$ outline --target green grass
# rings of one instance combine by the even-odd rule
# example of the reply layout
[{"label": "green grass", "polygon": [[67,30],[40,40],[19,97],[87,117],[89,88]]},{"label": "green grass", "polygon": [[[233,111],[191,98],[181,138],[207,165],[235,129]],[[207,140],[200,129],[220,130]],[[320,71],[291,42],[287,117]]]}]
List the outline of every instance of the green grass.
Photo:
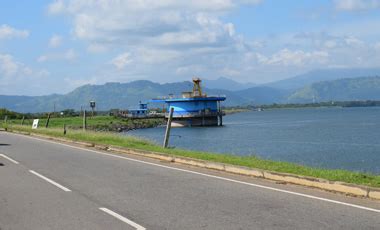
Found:
[{"label": "green grass", "polygon": [[240,156],[205,152],[195,151],[191,151],[180,149],[165,149],[146,140],[118,135],[113,133],[101,132],[85,132],[72,130],[68,130],[67,135],[63,135],[62,129],[58,129],[48,128],[50,129],[40,128],[34,131],[29,127],[17,125],[8,125],[8,130],[15,130],[30,133],[37,133],[55,137],[61,137],[72,140],[81,141],[98,144],[110,145],[157,152],[164,153],[176,156],[181,156],[204,160],[254,168],[267,170],[277,172],[289,173],[306,176],[321,178],[333,181],[340,181],[350,183],[375,187],[380,187],[380,176],[343,170],[334,170],[308,167],[292,163],[275,161],[262,159],[254,156]]},{"label": "green grass", "polygon": [[[87,128],[94,130],[113,131],[117,130],[117,128],[122,126],[131,129],[141,127],[153,127],[163,123],[163,119],[151,118],[153,119],[137,119],[119,118],[111,116],[95,116],[93,117],[88,117],[87,122]],[[66,124],[67,128],[74,129],[81,129],[83,124],[83,117],[52,117],[49,122],[49,128],[63,128],[64,124]],[[14,119],[12,120],[8,120],[8,123],[12,125],[21,125],[21,119]],[[47,118],[39,119],[39,127],[45,127],[46,122]],[[24,125],[31,125],[33,121],[32,119],[24,120]]]}]

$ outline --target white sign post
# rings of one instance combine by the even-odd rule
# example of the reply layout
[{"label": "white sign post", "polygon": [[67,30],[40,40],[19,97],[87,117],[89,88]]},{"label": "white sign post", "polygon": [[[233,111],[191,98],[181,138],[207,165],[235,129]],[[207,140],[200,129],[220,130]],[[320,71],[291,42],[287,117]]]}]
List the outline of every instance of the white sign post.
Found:
[{"label": "white sign post", "polygon": [[32,129],[37,129],[38,127],[39,119],[35,119],[33,120]]}]

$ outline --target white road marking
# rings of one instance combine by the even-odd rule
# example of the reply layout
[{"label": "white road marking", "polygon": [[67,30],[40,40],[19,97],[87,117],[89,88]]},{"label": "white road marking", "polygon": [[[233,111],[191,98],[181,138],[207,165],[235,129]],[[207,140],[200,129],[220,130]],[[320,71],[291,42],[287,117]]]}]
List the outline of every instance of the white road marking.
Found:
[{"label": "white road marking", "polygon": [[137,229],[135,230],[145,230],[147,229],[142,226],[122,216],[106,208],[102,207],[103,208],[99,208],[99,209],[108,214],[122,221],[135,228]]},{"label": "white road marking", "polygon": [[50,179],[32,170],[30,170],[28,171],[35,175],[54,185],[59,188],[66,192],[71,192],[71,190],[65,187]]},{"label": "white road marking", "polygon": [[19,164],[19,162],[18,162],[3,154],[0,154],[0,156],[6,159],[15,164]]},{"label": "white road marking", "polygon": [[40,141],[49,143],[56,144],[84,151],[93,152],[99,154],[113,157],[141,163],[155,166],[168,169],[185,172],[189,173],[217,179],[236,183],[269,190],[303,197],[331,203],[356,208],[358,209],[380,213],[380,209],[376,209],[344,202],[315,196],[302,193],[294,192],[282,189],[251,183],[236,180],[223,177],[217,176],[212,175],[179,168],[168,166],[158,164],[144,161],[126,157],[88,149],[70,145],[38,138],[17,134],[12,133],[12,134],[29,138]]}]

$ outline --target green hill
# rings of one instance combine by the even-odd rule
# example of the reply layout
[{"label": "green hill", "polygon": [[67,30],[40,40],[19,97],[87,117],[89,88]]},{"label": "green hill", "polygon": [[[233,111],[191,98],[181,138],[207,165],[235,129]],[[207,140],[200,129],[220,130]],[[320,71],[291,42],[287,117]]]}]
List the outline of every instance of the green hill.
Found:
[{"label": "green hill", "polygon": [[[190,91],[192,88],[192,82],[182,82],[161,84],[143,80],[126,83],[108,83],[101,85],[85,85],[77,88],[71,92],[63,95],[56,94],[44,96],[10,96],[0,95],[0,108],[6,108],[13,111],[20,112],[47,112],[55,110],[60,111],[66,109],[80,110],[82,106],[88,110],[90,100],[95,100],[97,103],[97,110],[107,110],[115,108],[122,109],[126,109],[137,106],[139,101],[148,101],[153,98],[170,94],[179,95],[184,91]],[[293,91],[264,86],[258,86],[238,91],[232,91],[221,89],[213,89],[203,88],[208,95],[224,95],[228,98],[222,105],[230,106],[254,104],[289,103],[305,103],[327,101],[344,101],[367,100],[380,100],[380,77],[362,77],[360,78],[350,78],[314,83]]]},{"label": "green hill", "polygon": [[367,100],[380,100],[380,77],[361,77],[359,78],[352,78],[342,79],[331,81],[325,81],[311,84],[302,88],[297,90],[288,96],[288,102],[305,103],[311,102],[330,101],[344,101]]}]

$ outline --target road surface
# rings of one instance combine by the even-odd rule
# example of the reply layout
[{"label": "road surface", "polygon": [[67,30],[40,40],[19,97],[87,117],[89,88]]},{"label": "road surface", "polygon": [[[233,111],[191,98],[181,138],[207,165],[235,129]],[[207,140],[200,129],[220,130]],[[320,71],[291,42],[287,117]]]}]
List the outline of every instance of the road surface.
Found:
[{"label": "road surface", "polygon": [[0,229],[39,229],[155,229],[271,229],[380,229],[380,202],[367,199],[354,198],[299,186],[278,184],[270,181],[191,167],[128,155],[120,155],[68,145],[21,135],[0,132],[0,172]]}]

